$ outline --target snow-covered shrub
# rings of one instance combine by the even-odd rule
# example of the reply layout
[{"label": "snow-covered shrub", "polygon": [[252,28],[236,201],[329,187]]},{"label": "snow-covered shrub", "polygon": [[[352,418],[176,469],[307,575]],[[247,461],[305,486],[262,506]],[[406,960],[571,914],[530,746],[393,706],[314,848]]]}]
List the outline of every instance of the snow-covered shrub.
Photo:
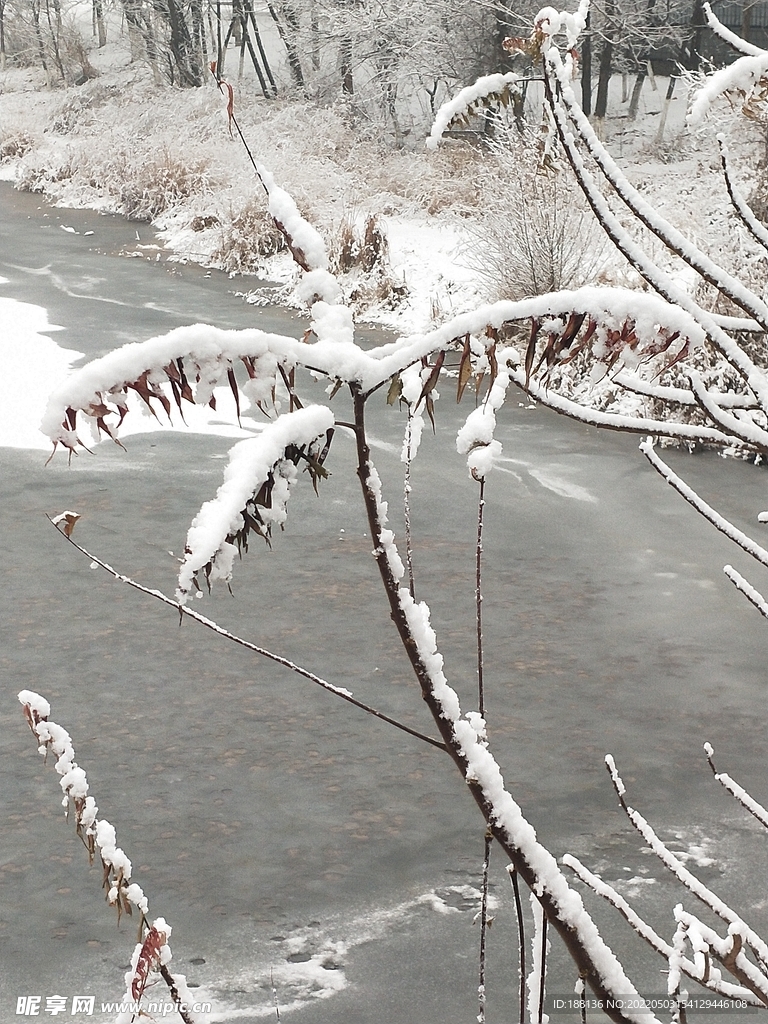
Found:
[{"label": "snow-covered shrub", "polygon": [[263,268],[266,259],[286,249],[285,240],[264,208],[263,200],[259,197],[247,200],[236,212],[231,206],[218,229],[219,239],[211,255],[214,265],[229,273],[253,273]]},{"label": "snow-covered shrub", "polygon": [[50,194],[51,190],[66,184],[76,175],[79,165],[78,157],[71,148],[51,156],[30,150],[22,160],[17,172],[16,185],[23,190],[37,193]]},{"label": "snow-covered shrub", "polygon": [[332,269],[337,273],[345,274],[357,268],[368,274],[375,268],[386,264],[388,253],[387,240],[377,217],[373,214],[369,214],[360,222],[353,212],[343,218],[336,237],[331,244],[331,257]]},{"label": "snow-covered shrub", "polygon": [[34,140],[32,135],[24,129],[9,129],[0,131],[0,161],[15,159],[20,158],[32,148],[34,144]]},{"label": "snow-covered shrub", "polygon": [[486,286],[489,298],[519,299],[578,286],[596,277],[605,258],[605,238],[591,211],[567,172],[556,167],[542,167],[533,152],[525,148],[518,136],[509,135],[502,143],[493,145],[484,163],[479,185],[484,197],[484,207],[470,225],[472,240],[466,254],[467,262],[478,271]]},{"label": "snow-covered shrub", "polygon": [[207,164],[203,159],[187,159],[184,154],[164,147],[153,159],[139,158],[132,152],[127,150],[115,154],[107,164],[101,168],[103,176],[103,188],[115,198],[117,210],[128,218],[136,220],[151,221],[167,210],[192,196],[209,192],[212,183]]}]

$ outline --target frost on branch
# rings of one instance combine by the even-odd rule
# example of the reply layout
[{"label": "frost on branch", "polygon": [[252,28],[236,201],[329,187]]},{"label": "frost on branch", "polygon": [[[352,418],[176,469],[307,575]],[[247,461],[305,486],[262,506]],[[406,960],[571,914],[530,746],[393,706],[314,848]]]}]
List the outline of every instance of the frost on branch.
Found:
[{"label": "frost on branch", "polygon": [[263,429],[260,436],[240,442],[231,449],[223,483],[214,499],[204,504],[193,521],[187,536],[184,559],[178,580],[177,599],[184,604],[193,588],[199,590],[197,574],[202,569],[209,587],[212,580],[230,581],[235,554],[247,550],[249,534],[252,530],[269,542],[273,524],[283,525],[287,516],[286,506],[301,465],[309,471],[314,483],[325,474],[323,466],[331,442],[334,417],[330,410],[322,406],[311,406],[281,416]]}]

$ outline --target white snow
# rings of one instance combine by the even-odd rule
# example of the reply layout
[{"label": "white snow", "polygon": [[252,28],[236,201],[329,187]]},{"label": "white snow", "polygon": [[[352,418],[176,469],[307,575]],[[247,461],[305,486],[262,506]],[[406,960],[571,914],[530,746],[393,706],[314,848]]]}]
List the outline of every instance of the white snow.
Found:
[{"label": "white snow", "polygon": [[278,479],[273,490],[271,509],[261,510],[263,517],[270,516],[272,521],[281,525],[285,520],[287,502],[292,484],[298,476],[298,468],[283,458],[288,445],[307,446],[332,427],[335,420],[330,410],[323,406],[310,407],[283,415],[262,429],[258,436],[238,443],[229,453],[229,464],[216,497],[204,504],[193,521],[187,536],[184,561],[179,574],[177,596],[180,602],[185,602],[193,588],[195,575],[205,564],[212,563],[211,579],[231,579],[233,559],[238,550],[225,539],[240,529],[244,523],[241,514],[249,501],[274,470]]},{"label": "white snow", "polygon": [[499,93],[513,85],[519,80],[519,76],[513,72],[491,74],[477,79],[473,84],[460,90],[456,96],[442,104],[436,115],[431,131],[426,143],[428,149],[436,149],[445,131],[451,122],[458,116],[462,114],[474,103],[492,94]]},{"label": "white snow", "polygon": [[[48,397],[66,374],[73,362],[80,358],[82,353],[61,347],[48,335],[64,329],[48,322],[46,310],[39,306],[17,301],[0,294],[0,363],[3,369],[0,379],[0,447],[49,449],[50,443],[39,428]],[[7,279],[0,279],[0,285],[7,283]]]}]

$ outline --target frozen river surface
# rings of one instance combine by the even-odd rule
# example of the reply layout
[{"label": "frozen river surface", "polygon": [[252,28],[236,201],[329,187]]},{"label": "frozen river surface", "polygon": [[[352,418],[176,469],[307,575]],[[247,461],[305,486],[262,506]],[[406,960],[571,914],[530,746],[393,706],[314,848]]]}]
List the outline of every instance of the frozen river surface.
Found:
[{"label": "frozen river surface", "polygon": [[[219,484],[233,426],[206,420],[189,432],[145,432],[126,438],[126,452],[105,442],[72,462],[48,457],[34,429],[44,388],[81,352],[88,358],[194,321],[302,334],[307,322],[283,310],[245,306],[224,276],[166,262],[123,220],[40,208],[40,201],[3,187],[0,196],[0,357],[6,369],[1,447],[2,587],[0,591],[0,1022],[14,1020],[18,996],[94,995],[97,1022],[101,1003],[118,998],[134,939],[131,921],[117,926],[100,890],[100,877],[62,814],[56,774],[37,754],[14,695],[24,687],[42,692],[72,737],[102,814],[111,821],[156,914],[173,924],[174,962],[221,1021],[273,1019],[272,975],[283,1019],[316,1024],[464,1024],[475,1017],[477,927],[472,927],[482,848],[481,822],[461,780],[445,756],[193,625],[90,567],[49,525],[44,514],[76,509],[80,543],[143,583],[171,592],[188,522]],[[635,440],[584,428],[528,405],[521,394],[508,402],[498,434],[506,458],[488,484],[486,560],[486,685],[492,743],[513,793],[554,854],[572,852],[623,888],[667,937],[673,933],[672,906],[682,898],[618,810],[602,759],[613,752],[635,803],[701,874],[758,926],[767,920],[765,839],[713,781],[701,754],[704,740],[714,743],[720,765],[766,800],[767,626],[720,572],[728,561],[762,585],[758,572],[664,485],[637,451]],[[431,726],[392,629],[370,551],[348,440],[337,437],[319,498],[303,487],[271,552],[256,545],[235,573],[233,598],[223,589],[196,606],[235,632],[286,655],[419,729]],[[458,416],[447,393],[439,404],[437,434],[426,438],[413,474],[417,596],[429,602],[449,677],[467,709],[473,706],[475,487],[453,445]],[[766,501],[765,472],[745,464],[673,453],[670,458],[711,501],[753,535]],[[500,856],[491,867],[497,920],[490,934],[488,1021],[516,1020],[516,925]],[[401,419],[382,396],[373,416],[374,455],[393,509],[402,490]],[[596,906],[599,921],[645,992],[664,992],[663,968],[606,909]],[[569,993],[575,979],[554,945],[552,990]]]}]

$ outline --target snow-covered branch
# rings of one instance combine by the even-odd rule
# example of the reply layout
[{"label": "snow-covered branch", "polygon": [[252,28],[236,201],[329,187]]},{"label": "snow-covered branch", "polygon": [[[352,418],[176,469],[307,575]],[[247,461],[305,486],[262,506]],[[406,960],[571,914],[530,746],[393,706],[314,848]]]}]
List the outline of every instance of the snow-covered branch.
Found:
[{"label": "snow-covered branch", "polygon": [[[427,604],[415,601],[408,590],[400,585],[404,572],[392,532],[388,528],[380,481],[371,459],[365,433],[365,401],[358,389],[355,400],[355,419],[358,454],[358,472],[374,544],[374,552],[396,625],[427,704],[450,753],[459,768],[496,839],[537,898],[549,923],[557,930],[578,967],[596,994],[606,997],[636,992],[618,960],[605,943],[576,890],[571,888],[552,854],[538,841],[536,833],[505,786],[500,767],[490,751],[484,732],[480,733],[470,715],[463,717],[458,695],[446,678]],[[651,1013],[614,1010],[608,1014],[616,1021],[654,1021]]]},{"label": "snow-covered branch", "polygon": [[[562,859],[563,864],[570,868],[591,890],[604,899],[616,909],[633,929],[658,953],[669,961],[675,957],[676,952],[672,945],[665,940],[644,920],[615,888],[587,868],[574,856],[567,854]],[[680,955],[677,959],[677,967],[689,978],[701,984],[711,991],[728,998],[741,1000],[752,1006],[764,1007],[766,1003],[749,989],[722,979],[719,971],[714,970],[705,963],[692,961]]]},{"label": "snow-covered branch", "polygon": [[235,554],[247,549],[249,531],[254,531],[268,541],[274,524],[283,526],[287,516],[286,506],[303,460],[315,478],[323,472],[322,465],[331,440],[334,416],[325,406],[310,406],[284,415],[265,427],[257,437],[241,441],[231,449],[223,483],[214,498],[204,504],[193,521],[187,535],[184,558],[178,579],[177,598],[183,604],[193,589],[199,589],[197,574],[203,569],[209,587],[212,580],[230,581]]},{"label": "snow-covered branch", "polygon": [[479,105],[481,106],[492,98],[504,105],[508,104],[520,76],[513,72],[490,74],[477,79],[475,83],[460,90],[456,96],[442,104],[437,113],[429,136],[426,142],[427,149],[435,150],[447,128],[454,122],[464,117]]},{"label": "snow-covered branch", "polygon": [[715,35],[716,35],[736,50],[747,55],[758,56],[762,55],[765,51],[732,32],[723,25],[712,10],[709,2],[704,2],[703,7],[708,25]]},{"label": "snow-covered branch", "polygon": [[734,585],[739,592],[743,594],[764,617],[768,619],[768,602],[759,591],[755,588],[739,573],[729,564],[722,568],[726,576]]},{"label": "snow-covered branch", "polygon": [[720,132],[717,137],[721,159],[721,163],[728,193],[733,206],[739,217],[752,235],[764,248],[768,249],[768,231],[755,215],[745,199],[733,183],[728,159],[729,155],[728,149],[724,137]]},{"label": "snow-covered branch", "polygon": [[768,828],[768,810],[759,803],[741,786],[733,780],[729,774],[717,771],[714,764],[714,749],[709,743],[705,743],[704,748],[708,763],[716,780],[742,804],[764,827]]},{"label": "snow-covered branch", "polygon": [[[74,747],[69,732],[49,718],[51,711],[49,702],[35,691],[23,690],[17,695],[26,719],[38,743],[38,751],[46,758],[49,750],[56,756],[55,769],[59,775],[63,806],[68,810],[71,804],[74,811],[76,831],[87,849],[90,863],[97,853],[103,868],[103,886],[107,891],[107,902],[116,909],[118,922],[123,914],[132,915],[134,906],[140,913],[139,940],[134,950],[130,968],[126,975],[127,1001],[140,1002],[151,972],[158,970],[161,964],[167,968],[171,955],[168,939],[171,933],[171,927],[160,917],[150,924],[148,900],[142,888],[132,880],[132,862],[117,844],[115,827],[106,819],[98,817],[98,807],[89,790],[86,772],[76,763]],[[203,1024],[203,1018],[185,1006],[178,1009],[185,1024]],[[174,976],[167,972],[167,978],[187,989],[184,975]],[[117,1024],[129,1024],[133,1017],[128,1011],[119,1015]]]},{"label": "snow-covered branch", "polygon": [[688,115],[688,124],[692,127],[698,127],[706,116],[717,99],[729,93],[737,93],[745,102],[768,73],[768,51],[760,50],[756,53],[746,54],[731,64],[716,71],[707,77],[704,83],[696,92]]},{"label": "snow-covered branch", "polygon": [[762,564],[768,566],[768,551],[732,524],[706,502],[669,467],[660,457],[656,451],[651,440],[641,442],[639,448],[656,471],[687,501],[722,533]]},{"label": "snow-covered branch", "polygon": [[[745,944],[749,946],[763,964],[768,963],[768,946],[761,936],[748,926],[738,914],[695,876],[673,852],[669,850],[646,819],[625,801],[625,788],[611,755],[607,755],[605,760],[622,807],[630,821],[652,851],[689,891],[725,922],[739,931]],[[737,976],[739,981],[744,984],[762,1000],[768,1006],[768,975],[758,971],[742,972],[743,964],[739,963],[740,972]]]}]

